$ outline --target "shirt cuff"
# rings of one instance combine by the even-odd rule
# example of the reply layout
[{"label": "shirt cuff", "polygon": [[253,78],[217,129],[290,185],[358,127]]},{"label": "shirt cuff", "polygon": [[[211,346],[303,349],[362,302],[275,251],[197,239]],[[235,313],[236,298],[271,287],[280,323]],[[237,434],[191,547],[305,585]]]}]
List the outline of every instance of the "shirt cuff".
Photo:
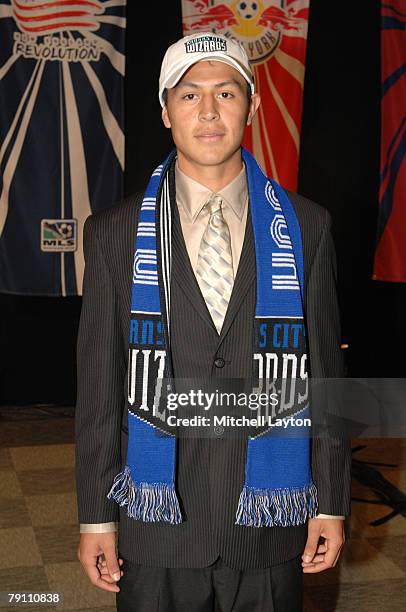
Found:
[{"label": "shirt cuff", "polygon": [[320,513],[314,518],[332,519],[338,519],[345,520],[345,516],[337,515],[332,515]]},{"label": "shirt cuff", "polygon": [[108,523],[88,524],[80,524],[80,533],[102,533],[117,532],[117,522],[106,522]]}]

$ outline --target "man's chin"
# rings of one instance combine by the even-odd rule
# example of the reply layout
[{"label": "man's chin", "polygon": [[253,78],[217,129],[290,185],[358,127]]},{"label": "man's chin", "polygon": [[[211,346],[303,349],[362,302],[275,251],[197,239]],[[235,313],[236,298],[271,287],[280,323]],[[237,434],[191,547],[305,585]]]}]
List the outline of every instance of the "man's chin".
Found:
[{"label": "man's chin", "polygon": [[231,157],[231,153],[227,151],[222,147],[218,146],[211,145],[209,146],[197,147],[193,153],[193,158],[195,162],[201,165],[207,165],[211,166],[216,165],[220,165],[226,161],[227,159]]},{"label": "man's chin", "polygon": [[188,163],[199,166],[220,166],[230,160],[240,151],[240,147],[230,146],[230,142],[226,147],[226,143],[216,143],[204,144],[196,142],[187,147],[183,147],[179,144],[177,148],[179,156],[184,158]]}]

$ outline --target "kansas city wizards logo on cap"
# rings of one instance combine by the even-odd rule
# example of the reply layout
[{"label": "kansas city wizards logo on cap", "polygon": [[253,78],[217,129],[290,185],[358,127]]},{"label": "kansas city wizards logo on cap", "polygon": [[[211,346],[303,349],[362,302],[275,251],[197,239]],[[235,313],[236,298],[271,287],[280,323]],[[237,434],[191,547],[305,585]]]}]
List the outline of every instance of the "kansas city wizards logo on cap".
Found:
[{"label": "kansas city wizards logo on cap", "polygon": [[185,42],[186,53],[199,53],[219,51],[227,52],[227,42],[221,38],[214,36],[210,36],[201,36],[191,40]]}]

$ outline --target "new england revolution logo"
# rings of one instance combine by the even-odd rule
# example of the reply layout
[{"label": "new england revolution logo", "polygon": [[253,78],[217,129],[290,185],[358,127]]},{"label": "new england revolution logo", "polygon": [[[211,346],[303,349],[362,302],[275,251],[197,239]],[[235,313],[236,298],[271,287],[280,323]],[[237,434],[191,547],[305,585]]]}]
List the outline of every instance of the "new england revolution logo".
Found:
[{"label": "new england revolution logo", "polygon": [[228,37],[237,39],[243,44],[251,62],[256,63],[263,63],[273,54],[280,44],[282,36],[292,36],[305,37],[307,29],[307,17],[308,9],[304,9],[302,0],[290,3],[285,0],[231,0],[227,1],[211,0],[183,0],[183,28],[185,34],[212,29]]},{"label": "new england revolution logo", "polygon": [[[19,32],[15,32],[14,37],[15,42],[13,52],[26,58],[50,60],[81,61],[98,61],[103,48],[83,35],[98,30],[105,11],[103,3],[97,0],[11,0],[10,12],[14,19]],[[80,32],[82,36],[65,38],[62,34],[73,30]]]}]

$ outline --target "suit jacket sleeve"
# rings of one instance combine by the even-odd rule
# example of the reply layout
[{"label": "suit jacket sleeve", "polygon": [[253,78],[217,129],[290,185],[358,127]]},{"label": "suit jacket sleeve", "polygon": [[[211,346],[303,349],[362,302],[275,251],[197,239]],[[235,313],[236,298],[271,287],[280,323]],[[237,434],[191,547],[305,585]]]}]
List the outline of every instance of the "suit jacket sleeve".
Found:
[{"label": "suit jacket sleeve", "polygon": [[84,227],[84,245],[85,265],[82,306],[77,345],[77,376],[78,384],[75,423],[76,447],[76,477],[79,523],[101,523],[118,521],[119,516],[117,503],[107,499],[107,494],[113,482],[114,476],[121,470],[120,443],[121,422],[124,402],[124,390],[125,368],[118,310],[118,298],[112,277],[106,263],[97,233],[97,219],[94,215],[87,218]]},{"label": "suit jacket sleeve", "polygon": [[[325,208],[326,220],[309,275],[307,290],[307,323],[310,337],[314,344],[311,354],[310,369],[313,378],[343,378],[345,374],[345,366],[341,343],[341,330],[337,286],[337,264],[335,248],[331,232],[331,216]],[[350,440],[346,437],[321,437],[313,432],[312,445],[312,474],[318,491],[319,513],[350,516],[351,482],[351,449]]]}]

